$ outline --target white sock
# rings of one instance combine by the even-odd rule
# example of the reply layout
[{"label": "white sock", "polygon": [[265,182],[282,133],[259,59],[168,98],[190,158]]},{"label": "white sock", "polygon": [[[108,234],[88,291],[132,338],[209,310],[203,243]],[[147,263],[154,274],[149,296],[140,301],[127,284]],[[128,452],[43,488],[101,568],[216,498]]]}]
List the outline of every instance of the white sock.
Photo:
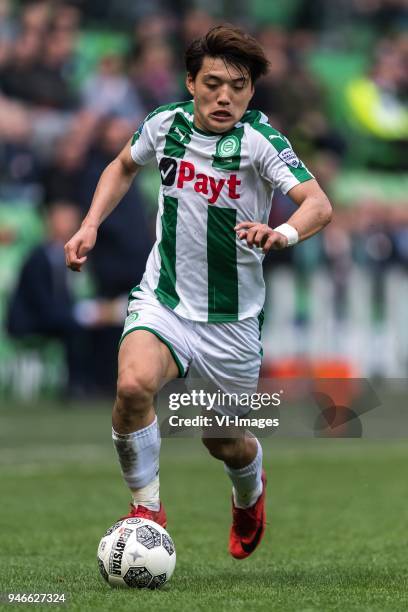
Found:
[{"label": "white sock", "polygon": [[253,506],[263,491],[263,486],[261,478],[262,474],[262,456],[263,458],[262,448],[258,440],[255,437],[258,449],[256,455],[252,462],[248,465],[238,469],[231,468],[224,463],[225,470],[229,476],[233,484],[233,495],[235,507],[246,508]]},{"label": "white sock", "polygon": [[159,498],[159,457],[161,441],[157,418],[150,425],[140,430],[127,434],[119,434],[112,428],[112,437],[119,459],[124,479],[131,490],[135,506],[139,503],[153,510],[158,510],[160,505]]},{"label": "white sock", "polygon": [[159,486],[159,476],[156,476],[149,484],[136,490],[132,490],[132,502],[134,506],[142,505],[154,511],[158,511],[160,507]]}]

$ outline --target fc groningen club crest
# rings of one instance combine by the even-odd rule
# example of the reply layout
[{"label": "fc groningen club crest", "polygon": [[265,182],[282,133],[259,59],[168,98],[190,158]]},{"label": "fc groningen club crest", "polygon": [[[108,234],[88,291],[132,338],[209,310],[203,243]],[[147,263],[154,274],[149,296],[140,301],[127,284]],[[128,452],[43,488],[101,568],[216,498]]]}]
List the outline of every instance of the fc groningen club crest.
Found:
[{"label": "fc groningen club crest", "polygon": [[239,149],[240,143],[238,138],[234,135],[230,135],[220,141],[218,148],[218,153],[220,157],[230,157],[234,155]]}]

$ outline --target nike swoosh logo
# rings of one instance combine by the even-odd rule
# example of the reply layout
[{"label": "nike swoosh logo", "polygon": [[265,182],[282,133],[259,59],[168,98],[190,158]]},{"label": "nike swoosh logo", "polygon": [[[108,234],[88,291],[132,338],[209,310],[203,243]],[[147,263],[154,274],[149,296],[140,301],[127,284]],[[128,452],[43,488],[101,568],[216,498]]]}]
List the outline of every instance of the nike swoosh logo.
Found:
[{"label": "nike swoosh logo", "polygon": [[162,178],[164,178],[165,179],[168,175],[172,168],[172,166],[169,166],[166,171],[167,172],[163,172],[163,170],[160,171]]},{"label": "nike swoosh logo", "polygon": [[248,543],[241,542],[241,546],[244,552],[248,554],[252,553],[254,551],[258,544],[262,535],[263,529],[263,524],[261,523],[257,530],[253,539],[250,543],[246,544]]}]

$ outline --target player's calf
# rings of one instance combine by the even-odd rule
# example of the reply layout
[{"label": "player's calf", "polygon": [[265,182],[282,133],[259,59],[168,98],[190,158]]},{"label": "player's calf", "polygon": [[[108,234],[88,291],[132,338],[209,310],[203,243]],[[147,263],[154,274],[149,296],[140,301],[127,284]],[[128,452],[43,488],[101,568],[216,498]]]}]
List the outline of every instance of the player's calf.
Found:
[{"label": "player's calf", "polygon": [[243,434],[238,437],[216,438],[203,437],[202,441],[211,455],[215,458],[234,468],[239,468],[248,465],[253,459],[257,452],[257,444],[255,438]]},{"label": "player's calf", "polygon": [[119,376],[117,388],[117,395],[114,407],[112,419],[112,423],[115,430],[121,433],[130,433],[146,426],[154,420],[153,398],[157,390],[157,385],[153,379],[141,376],[136,373],[130,372]]},{"label": "player's calf", "polygon": [[131,512],[129,516],[136,516],[135,512],[143,508],[147,508],[149,512],[160,510],[159,488],[159,475],[160,432],[153,406],[153,401],[155,390],[154,380],[147,378],[142,378],[133,373],[119,376],[116,402],[114,408],[112,420],[113,425],[112,432],[113,442],[117,452],[123,476],[132,494]]},{"label": "player's calf", "polygon": [[159,495],[159,458],[161,441],[159,428],[153,405],[154,396],[163,381],[177,376],[178,369],[167,347],[152,334],[143,330],[138,330],[125,337],[121,345],[119,355],[119,371],[117,393],[112,420],[112,437],[118,456],[124,479],[131,491],[132,497],[131,512],[129,516],[141,516],[155,520],[163,525],[167,523]]}]

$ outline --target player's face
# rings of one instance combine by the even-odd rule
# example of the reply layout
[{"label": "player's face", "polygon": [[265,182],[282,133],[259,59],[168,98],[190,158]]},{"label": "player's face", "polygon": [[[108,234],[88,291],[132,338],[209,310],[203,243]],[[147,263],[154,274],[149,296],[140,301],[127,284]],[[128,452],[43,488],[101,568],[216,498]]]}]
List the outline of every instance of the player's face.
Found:
[{"label": "player's face", "polygon": [[194,98],[194,122],[197,128],[210,132],[221,133],[229,131],[242,117],[246,110],[254,91],[250,76],[243,68],[242,72],[236,67],[224,62],[223,58],[216,58],[205,56],[200,70],[194,80],[188,74],[186,82],[187,88]]}]

